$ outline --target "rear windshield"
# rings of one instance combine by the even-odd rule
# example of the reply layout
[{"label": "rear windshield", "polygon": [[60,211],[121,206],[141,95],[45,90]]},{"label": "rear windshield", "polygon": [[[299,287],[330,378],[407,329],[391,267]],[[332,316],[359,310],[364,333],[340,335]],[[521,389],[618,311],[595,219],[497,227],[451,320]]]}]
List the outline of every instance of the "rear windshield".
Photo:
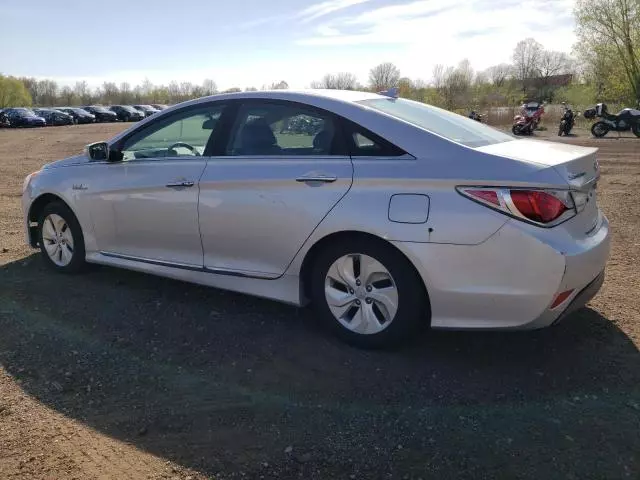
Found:
[{"label": "rear windshield", "polygon": [[450,140],[469,147],[480,147],[514,140],[514,138],[493,128],[471,119],[442,109],[421,103],[404,99],[382,98],[359,101],[358,103],[382,112],[417,126]]}]

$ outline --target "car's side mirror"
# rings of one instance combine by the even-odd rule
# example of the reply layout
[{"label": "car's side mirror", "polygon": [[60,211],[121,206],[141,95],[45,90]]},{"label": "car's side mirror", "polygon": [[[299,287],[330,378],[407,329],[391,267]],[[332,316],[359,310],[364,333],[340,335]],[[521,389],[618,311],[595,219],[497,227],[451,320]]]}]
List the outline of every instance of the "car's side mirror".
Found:
[{"label": "car's side mirror", "polygon": [[202,127],[203,130],[214,130],[216,123],[217,123],[215,119],[211,118],[209,118],[203,122]]},{"label": "car's side mirror", "polygon": [[91,160],[98,161],[107,161],[109,158],[109,145],[105,142],[98,142],[86,146],[85,150],[87,155]]}]

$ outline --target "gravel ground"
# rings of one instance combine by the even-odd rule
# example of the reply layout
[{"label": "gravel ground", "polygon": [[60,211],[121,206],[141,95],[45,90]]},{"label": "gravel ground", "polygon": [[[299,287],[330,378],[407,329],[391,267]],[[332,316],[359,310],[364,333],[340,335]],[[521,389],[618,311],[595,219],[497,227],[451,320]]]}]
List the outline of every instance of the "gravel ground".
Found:
[{"label": "gravel ground", "polygon": [[399,352],[356,351],[325,334],[313,321],[310,312],[244,296],[110,268],[97,268],[82,276],[62,276],[48,272],[32,250],[24,246],[19,202],[23,177],[49,161],[74,153],[87,143],[109,137],[124,127],[114,124],[9,131],[0,129],[0,464],[1,479],[62,479],[339,478],[480,478],[567,479],[640,478],[640,260],[640,140],[633,138],[591,140],[584,131],[561,141],[599,147],[603,178],[599,186],[600,202],[612,224],[613,247],[604,288],[588,307],[552,329],[525,333],[430,332]]}]

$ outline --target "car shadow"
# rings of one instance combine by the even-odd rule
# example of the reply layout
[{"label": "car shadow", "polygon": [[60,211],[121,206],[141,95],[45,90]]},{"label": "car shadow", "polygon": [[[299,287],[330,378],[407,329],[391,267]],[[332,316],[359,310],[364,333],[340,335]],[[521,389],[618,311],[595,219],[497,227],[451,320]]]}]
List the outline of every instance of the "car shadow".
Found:
[{"label": "car shadow", "polygon": [[410,345],[395,351],[367,351],[351,348],[328,336],[307,310],[137,273],[101,267],[79,277],[50,273],[35,255],[0,268],[0,362],[28,394],[48,406],[103,433],[206,474],[244,475],[248,478],[474,478],[620,478],[639,471],[640,355],[634,343],[612,322],[593,309],[584,309],[553,328],[532,332],[494,333],[433,331],[416,338]]}]

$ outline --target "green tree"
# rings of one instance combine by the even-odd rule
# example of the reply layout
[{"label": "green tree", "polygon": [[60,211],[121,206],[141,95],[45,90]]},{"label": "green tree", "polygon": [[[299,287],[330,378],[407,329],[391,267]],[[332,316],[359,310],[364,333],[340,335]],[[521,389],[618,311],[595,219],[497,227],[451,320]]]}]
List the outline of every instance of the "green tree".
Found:
[{"label": "green tree", "polygon": [[32,97],[22,81],[14,77],[0,75],[0,108],[13,107],[17,107],[32,106]]},{"label": "green tree", "polygon": [[[577,50],[583,54],[582,59],[600,74],[605,72],[599,72],[603,65],[613,66],[613,62],[607,60],[614,60],[619,63],[629,88],[630,96],[629,100],[640,100],[640,0],[577,0],[575,11],[577,26],[577,34],[580,46]],[[587,53],[589,48],[597,49],[596,53],[591,55]],[[596,48],[604,44],[607,48]],[[609,59],[603,56],[609,54]]]}]

